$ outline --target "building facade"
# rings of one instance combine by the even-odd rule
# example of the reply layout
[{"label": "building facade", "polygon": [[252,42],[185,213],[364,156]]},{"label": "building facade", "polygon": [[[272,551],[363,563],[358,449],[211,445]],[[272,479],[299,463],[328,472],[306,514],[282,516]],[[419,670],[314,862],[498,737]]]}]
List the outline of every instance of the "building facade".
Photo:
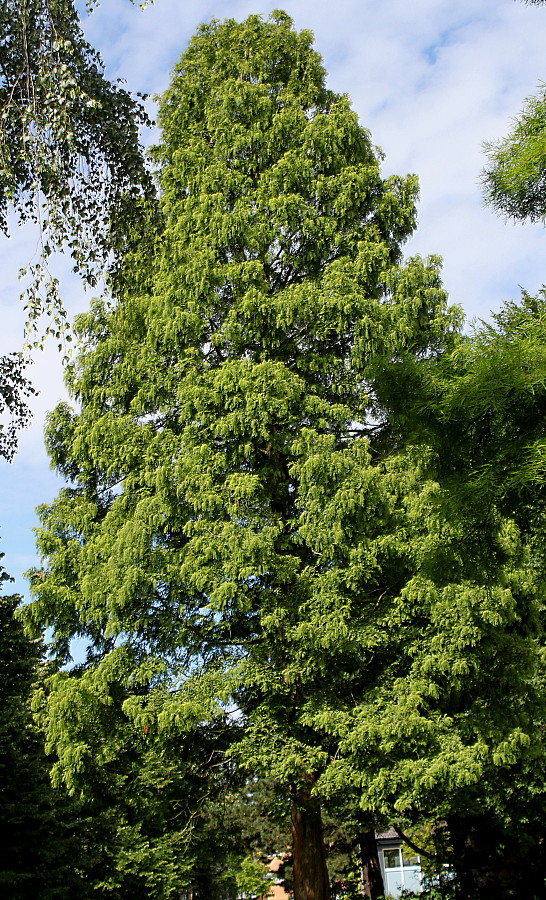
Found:
[{"label": "building facade", "polygon": [[422,875],[419,856],[405,844],[393,828],[386,832],[376,835],[379,859],[385,888],[385,893],[395,898],[400,897],[403,891],[421,892],[423,888],[422,883]]}]

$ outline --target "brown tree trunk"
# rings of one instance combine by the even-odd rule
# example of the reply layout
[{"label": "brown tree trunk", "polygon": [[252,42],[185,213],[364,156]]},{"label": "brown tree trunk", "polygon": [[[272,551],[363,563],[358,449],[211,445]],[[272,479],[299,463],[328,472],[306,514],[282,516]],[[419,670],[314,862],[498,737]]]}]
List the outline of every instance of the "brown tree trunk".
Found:
[{"label": "brown tree trunk", "polygon": [[360,832],[357,837],[358,856],[359,862],[361,881],[361,889],[362,895],[372,900],[376,900],[384,896],[385,892],[374,829],[370,828]]},{"label": "brown tree trunk", "polygon": [[291,813],[293,848],[293,868],[294,900],[331,900],[329,878],[326,863],[320,807],[316,800],[311,796],[310,787],[299,787],[292,786]]}]

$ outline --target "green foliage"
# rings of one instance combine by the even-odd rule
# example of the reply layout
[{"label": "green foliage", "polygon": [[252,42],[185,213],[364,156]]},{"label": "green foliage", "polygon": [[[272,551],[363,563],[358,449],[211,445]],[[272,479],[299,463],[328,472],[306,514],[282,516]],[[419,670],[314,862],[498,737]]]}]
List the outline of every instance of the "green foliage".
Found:
[{"label": "green foliage", "polygon": [[[83,869],[88,875],[91,863],[87,855],[90,830],[78,809],[68,801],[64,791],[53,791],[49,782],[47,761],[44,751],[44,739],[31,714],[31,699],[34,686],[42,674],[40,666],[41,644],[26,637],[16,614],[19,596],[0,597],[0,700],[2,708],[2,720],[0,728],[0,793],[3,827],[0,848],[0,891],[11,900],[66,900],[75,895],[87,900],[86,879],[81,877]],[[2,582],[10,580],[0,566],[0,578]]]},{"label": "green foliage", "polygon": [[[0,598],[0,640],[2,651],[1,658],[0,699],[2,706],[0,769],[2,807],[5,826],[0,855],[0,884],[4,893],[16,898],[31,896],[41,882],[37,872],[42,862],[39,856],[40,826],[39,808],[41,798],[40,774],[33,771],[36,755],[36,737],[32,724],[28,700],[39,655],[39,646],[24,637],[22,628],[13,615],[20,598],[13,596]],[[0,578],[5,582],[9,578],[1,567]]]},{"label": "green foliage", "polygon": [[269,880],[265,877],[266,867],[260,862],[249,857],[246,857],[241,860],[239,871],[235,873],[236,884],[238,892],[250,897],[255,896],[260,897],[269,893],[270,885]]},{"label": "green foliage", "polygon": [[520,303],[506,303],[490,324],[482,324],[451,353],[418,373],[414,388],[420,414],[427,416],[428,436],[445,459],[444,468],[445,475],[463,473],[468,478],[474,495],[492,497],[523,525],[532,499],[541,496],[544,483],[546,358],[544,348],[546,329],[546,294],[542,289],[535,298],[524,292]]},{"label": "green foliage", "polygon": [[98,847],[100,861],[86,877],[97,895],[144,898],[168,898],[191,886],[197,874],[219,867],[224,874],[225,854],[217,850],[222,821],[210,808],[224,795],[231,778],[229,765],[224,761],[224,750],[231,731],[221,725],[180,729],[171,722],[159,732],[158,723],[162,717],[162,704],[169,701],[141,676],[139,689],[125,653],[113,651],[92,680],[90,669],[56,673],[35,701],[36,714],[48,731],[48,751],[53,754],[52,781],[59,791],[65,785],[83,811],[94,817],[105,835]]},{"label": "green foliage", "polygon": [[[536,597],[529,606],[519,606],[519,620],[538,641],[537,649],[526,657],[532,664],[518,688],[517,637],[506,630],[495,634],[507,680],[502,690],[523,698],[528,690],[528,724],[511,740],[521,740],[526,732],[530,739],[529,748],[505,768],[510,743],[502,742],[492,757],[493,765],[482,765],[479,785],[460,786],[451,797],[451,812],[460,816],[467,867],[481,872],[484,885],[491,872],[510,871],[516,884],[520,879],[539,897],[544,891],[543,835],[544,803],[544,755],[539,732],[544,721],[543,623],[541,610],[544,587],[544,352],[544,297],[542,292],[535,298],[524,293],[520,303],[506,303],[490,325],[482,325],[444,356],[415,366],[404,378],[405,402],[400,404],[401,382],[383,382],[394,419],[413,422],[413,428],[425,436],[440,461],[439,480],[448,491],[450,527],[459,518],[468,530],[471,510],[482,530],[492,526],[492,509],[505,518],[504,549],[519,531],[520,575],[524,576],[516,593],[521,599]],[[503,714],[502,691],[496,700],[492,684],[489,702],[480,694],[480,706],[488,714],[490,727]],[[515,885],[493,883],[494,896],[520,896]],[[472,561],[475,576],[478,571],[476,549],[460,540],[457,548]],[[461,846],[445,856],[456,869],[462,866]],[[431,816],[440,814],[441,805],[430,809]],[[486,682],[472,692],[477,698]],[[518,703],[519,715],[527,704]],[[472,776],[470,763],[465,776]],[[443,809],[449,822],[449,807]],[[498,706],[494,714],[490,703]]]},{"label": "green foliage", "polygon": [[70,483],[42,513],[39,547],[47,565],[33,575],[34,602],[27,612],[29,624],[54,628],[52,652],[64,663],[76,635],[90,644],[86,666],[52,680],[46,719],[50,744],[57,754],[56,774],[73,788],[118,776],[127,734],[146,725],[157,738],[191,746],[203,729],[232,727],[229,753],[251,773],[268,775],[290,792],[294,804],[311,791],[323,804],[409,817],[480,804],[480,784],[490,772],[508,772],[540,751],[533,680],[540,664],[535,586],[516,527],[492,504],[464,504],[448,490],[437,448],[407,424],[402,407],[418,395],[419,373],[457,346],[458,313],[447,310],[436,258],[402,260],[401,247],[415,226],[416,178],[380,177],[380,157],[344,97],[326,90],[322,65],[307,32],[296,33],[284,12],[202,26],[182,57],[160,108],[161,140],[154,154],[160,169],[164,228],[153,255],[142,251],[137,236],[128,244],[116,305],[99,300],[76,324],[82,348],[67,377],[79,413],[60,405],[50,418],[47,438],[52,461]]},{"label": "green foliage", "polygon": [[36,392],[24,375],[25,365],[20,355],[16,354],[9,354],[0,357],[0,413],[6,420],[0,424],[0,457],[9,461],[13,458],[17,445],[17,436],[20,429],[27,425],[30,419],[30,410],[26,402],[25,398]]},{"label": "green foliage", "polygon": [[[496,143],[490,142],[483,145],[490,164],[482,174],[485,199],[498,212],[512,218],[532,221],[543,220],[546,213],[544,197],[546,162],[546,99],[542,84],[539,94],[526,100],[520,117],[515,120],[511,131],[507,137]],[[542,5],[546,0],[524,0],[529,5]]]},{"label": "green foliage", "polygon": [[546,212],[545,200],[546,160],[546,102],[542,88],[538,95],[527,100],[520,116],[515,122],[509,135],[500,142],[486,144],[485,148],[490,164],[483,174],[483,181],[486,200],[500,213],[516,219],[535,221],[544,219]]},{"label": "green foliage", "polygon": [[[159,743],[150,726],[125,719],[120,707],[123,697],[121,683],[97,697],[88,696],[87,713],[92,715],[78,731],[83,712],[66,673],[47,674],[39,664],[42,645],[27,638],[15,613],[19,597],[3,597],[0,603],[1,689],[2,715],[0,763],[1,790],[4,830],[0,853],[0,887],[11,900],[64,900],[109,897],[164,900],[189,886],[199,870],[209,871],[220,862],[221,884],[229,867],[231,883],[236,884],[236,876],[251,878],[253,870],[241,865],[242,842],[227,854],[218,853],[223,818],[210,812],[215,800],[225,794],[230,767],[220,765],[225,737],[211,728],[189,736],[186,742],[164,735]],[[58,722],[63,711],[66,731],[56,745],[61,760],[73,773],[68,785],[71,797],[57,775],[60,762],[46,755],[41,724],[48,722],[47,701],[51,688],[54,696],[54,721]],[[52,763],[54,786],[49,782]],[[48,740],[55,744],[54,730]],[[217,774],[210,778],[210,765]]]},{"label": "green foliage", "polygon": [[20,221],[31,219],[40,226],[40,248],[37,256],[22,273],[26,280],[27,331],[38,330],[40,315],[47,315],[44,331],[60,340],[68,327],[56,280],[49,272],[48,261],[56,250],[69,250],[75,269],[92,285],[105,268],[112,252],[119,251],[129,227],[127,213],[130,206],[133,221],[138,209],[137,198],[152,199],[152,185],[144,166],[138,135],[138,125],[148,122],[141,105],[119,86],[104,79],[100,58],[83,37],[73,0],[4,0],[0,10],[0,43],[3,51],[0,78],[0,230],[7,234],[7,211],[14,209]]}]

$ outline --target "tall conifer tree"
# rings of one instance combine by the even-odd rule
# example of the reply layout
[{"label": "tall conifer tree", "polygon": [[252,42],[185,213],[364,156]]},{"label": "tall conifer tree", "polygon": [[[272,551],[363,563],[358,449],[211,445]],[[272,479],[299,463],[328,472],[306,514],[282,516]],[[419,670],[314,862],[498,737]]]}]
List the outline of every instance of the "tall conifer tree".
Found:
[{"label": "tall conifer tree", "polygon": [[[384,373],[401,386],[406,366],[449,347],[456,318],[447,312],[436,259],[401,261],[401,246],[415,228],[416,178],[380,177],[380,156],[345,98],[326,89],[324,70],[307,31],[297,33],[284,12],[202,26],[181,59],[161,106],[162,137],[156,152],[162,189],[163,227],[153,254],[143,252],[137,235],[125,261],[125,285],[114,304],[101,301],[78,324],[82,350],[68,380],[80,413],[60,405],[49,420],[48,439],[52,462],[72,483],[43,514],[39,544],[48,566],[35,577],[31,619],[54,628],[54,646],[62,659],[75,635],[90,642],[85,684],[107,699],[114,683],[124,692],[123,713],[138,728],[171,733],[230,715],[238,737],[231,749],[251,771],[267,773],[286,786],[291,796],[295,900],[325,900],[330,896],[321,826],[321,802],[340,794],[357,808],[366,771],[376,776],[366,796],[367,809],[392,810],[393,783],[409,797],[413,763],[426,753],[428,765],[453,723],[430,700],[442,693],[434,664],[449,672],[449,640],[461,630],[449,603],[469,611],[480,587],[433,591],[434,581],[469,580],[469,567],[457,566],[456,534],[441,548],[447,532],[426,477],[426,455],[404,451],[402,426],[392,427]],[[78,781],[78,762],[64,737],[68,710],[52,698],[50,731],[65,778]],[[464,768],[464,738],[456,738],[446,759],[459,779]],[[389,744],[410,760],[388,779]],[[480,639],[480,617],[457,648],[460,657]],[[513,552],[507,537],[494,562],[499,569]],[[424,664],[418,665],[420,632],[430,639]],[[83,728],[78,754],[96,753]],[[467,672],[462,666],[449,683],[450,699]],[[384,745],[380,736],[381,708],[389,715]],[[67,674],[74,699],[81,673]],[[478,575],[482,585],[492,571],[483,561]],[[433,536],[422,520],[432,510]],[[419,804],[420,781],[408,804]],[[476,753],[470,778],[479,779]]]}]

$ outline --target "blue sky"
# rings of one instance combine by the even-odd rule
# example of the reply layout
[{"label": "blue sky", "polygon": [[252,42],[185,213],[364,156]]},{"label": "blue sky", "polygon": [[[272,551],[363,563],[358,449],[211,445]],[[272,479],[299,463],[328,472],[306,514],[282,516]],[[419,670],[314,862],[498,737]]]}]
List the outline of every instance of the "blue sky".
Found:
[{"label": "blue sky", "polygon": [[[514,0],[399,0],[340,0],[334,3],[299,0],[276,4],[203,0],[159,0],[142,12],[127,0],[104,0],[84,24],[90,42],[100,51],[108,76],[125,79],[128,89],[156,95],[166,88],[172,67],[199,23],[212,17],[241,19],[252,13],[268,14],[278,4],[293,17],[298,28],[311,28],[328,72],[330,88],[349,94],[360,119],[386,154],[384,174],[416,172],[421,180],[421,197],[418,232],[407,246],[407,253],[438,254],[444,258],[444,280],[452,301],[461,304],[469,317],[485,317],[505,300],[519,296],[519,285],[534,293],[545,280],[545,234],[541,224],[523,226],[505,222],[482,204],[478,178],[485,162],[481,142],[503,137],[524,101],[546,77],[546,6],[533,7]],[[33,425],[21,435],[19,455],[11,465],[0,463],[0,549],[6,553],[5,566],[16,578],[15,591],[27,593],[21,573],[36,562],[32,529],[37,523],[34,507],[51,499],[61,483],[49,467],[42,440],[44,414],[64,396],[60,358],[53,345],[36,354],[31,375],[41,394],[34,402]],[[24,316],[18,304],[17,270],[32,256],[34,237],[29,231],[16,231],[11,240],[0,239],[2,333],[0,353],[21,347]],[[60,266],[63,294],[71,314],[86,308],[89,299],[69,274],[69,267]],[[153,134],[143,137],[153,143]]]}]

